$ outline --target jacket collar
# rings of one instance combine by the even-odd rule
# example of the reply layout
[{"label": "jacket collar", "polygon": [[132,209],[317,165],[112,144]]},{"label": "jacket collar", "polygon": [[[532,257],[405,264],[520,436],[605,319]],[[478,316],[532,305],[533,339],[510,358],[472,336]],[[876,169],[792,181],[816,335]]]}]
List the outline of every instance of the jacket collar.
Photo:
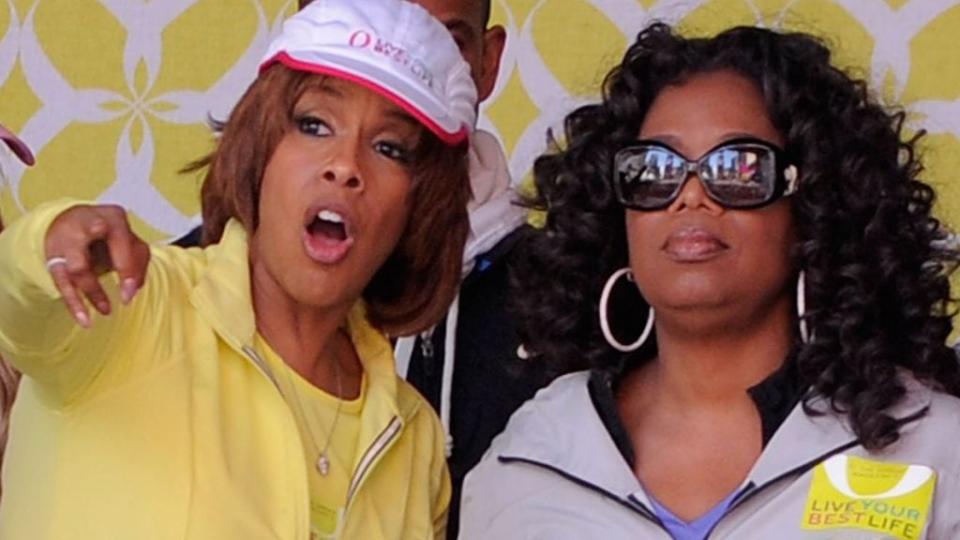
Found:
[{"label": "jacket collar", "polygon": [[[801,403],[797,405],[774,435],[748,476],[748,481],[757,486],[762,486],[791,471],[807,468],[830,456],[860,444],[845,414],[834,412],[826,398],[817,397],[809,405],[816,414],[808,414]],[[902,370],[899,374],[900,382],[905,386],[906,394],[888,413],[900,424],[900,436],[905,436],[915,428],[914,421],[925,415],[932,401],[932,390],[919,382],[906,372]]]},{"label": "jacket collar", "polygon": [[[521,408],[510,421],[510,429],[501,435],[496,453],[500,461],[525,461],[545,466],[579,483],[605,492],[622,500],[632,497],[649,507],[649,501],[632,469],[622,455],[597,412],[588,392],[589,372],[577,372],[558,379]],[[824,414],[817,416],[808,415],[801,404],[796,405],[766,447],[748,476],[745,485],[762,486],[798,470],[804,470],[831,455],[859,444],[843,415],[833,412],[824,399],[813,401],[813,407]],[[901,372],[901,380],[906,387],[907,394],[890,412],[902,424],[901,435],[907,435],[914,427],[913,422],[924,415],[932,399],[932,390]]]},{"label": "jacket collar", "polygon": [[[205,249],[206,267],[191,294],[191,302],[224,341],[243,356],[249,359],[248,350],[252,350],[256,328],[251,292],[249,268],[249,251],[247,233],[240,221],[230,220],[226,226],[220,242]],[[347,329],[367,378],[367,398],[364,408],[362,426],[358,441],[362,446],[376,438],[384,425],[395,416],[404,420],[413,415],[419,402],[415,400],[399,400],[397,378],[395,374],[392,350],[386,338],[367,322],[365,305],[361,299],[351,310],[347,318]]]},{"label": "jacket collar", "polygon": [[246,231],[239,221],[231,219],[226,225],[219,242],[206,248],[204,254],[207,265],[191,294],[191,302],[224,340],[237,351],[241,351],[246,346],[252,346],[256,327],[250,285],[248,240]]},{"label": "jacket collar", "polygon": [[589,372],[584,371],[566,375],[557,379],[519,410],[510,420],[510,428],[500,437],[497,454],[501,461],[519,460],[540,464],[576,481],[621,498],[640,490],[640,485],[632,469],[622,457],[613,439],[597,413],[588,391]]}]

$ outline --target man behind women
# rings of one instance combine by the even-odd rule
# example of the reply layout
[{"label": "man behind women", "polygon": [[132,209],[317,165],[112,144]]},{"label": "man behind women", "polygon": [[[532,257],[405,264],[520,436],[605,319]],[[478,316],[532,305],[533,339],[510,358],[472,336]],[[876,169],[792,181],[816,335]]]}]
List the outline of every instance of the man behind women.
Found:
[{"label": "man behind women", "polygon": [[[414,337],[400,339],[397,346],[398,369],[436,407],[447,434],[448,457],[453,489],[447,537],[454,538],[458,532],[461,485],[466,474],[477,464],[495,436],[502,431],[510,415],[548,381],[539,367],[518,357],[520,346],[515,317],[507,309],[509,294],[509,269],[522,250],[523,240],[528,228],[524,226],[526,211],[518,205],[503,150],[493,136],[478,129],[471,136],[470,173],[473,198],[469,204],[470,230],[463,261],[463,279],[459,292],[445,318],[433,328]],[[416,0],[447,26],[471,67],[480,102],[489,97],[495,87],[506,31],[500,26],[489,26],[491,0]]]},{"label": "man behind women", "polygon": [[531,239],[518,293],[527,347],[543,367],[566,373],[521,408],[464,484],[461,539],[771,539],[960,538],[960,362],[946,342],[952,328],[949,276],[960,261],[944,227],[931,214],[934,190],[921,181],[915,138],[904,138],[904,113],[884,110],[860,83],[831,65],[830,51],[810,36],[740,26],[708,39],[686,39],[660,23],[644,29],[605,82],[603,102],[578,109],[566,119],[566,146],[536,163],[537,197],[530,203],[547,212],[546,226]]},{"label": "man behind women", "polygon": [[[398,0],[319,0],[285,22],[262,62],[259,74],[233,110],[209,159],[202,191],[206,248],[149,247],[131,232],[122,208],[58,200],[33,210],[0,235],[0,351],[25,375],[14,411],[0,514],[0,537],[5,539],[86,538],[411,538],[443,537],[450,490],[440,424],[425,400],[396,376],[391,345],[383,336],[416,332],[438,321],[457,289],[468,224],[467,137],[475,120],[476,92],[466,64],[445,27],[419,6]],[[403,58],[381,54],[383,43],[405,51]]]}]

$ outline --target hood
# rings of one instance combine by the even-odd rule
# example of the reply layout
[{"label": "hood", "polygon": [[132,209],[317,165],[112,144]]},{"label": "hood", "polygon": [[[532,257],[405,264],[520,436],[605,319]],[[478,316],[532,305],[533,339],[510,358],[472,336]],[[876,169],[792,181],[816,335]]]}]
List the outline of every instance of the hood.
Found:
[{"label": "hood", "polygon": [[509,170],[500,143],[488,132],[478,130],[471,135],[469,154],[469,173],[473,197],[468,205],[470,229],[463,256],[463,276],[469,274],[477,257],[491,249],[501,240],[524,223],[526,218],[526,210],[514,204],[517,196],[512,184]]}]

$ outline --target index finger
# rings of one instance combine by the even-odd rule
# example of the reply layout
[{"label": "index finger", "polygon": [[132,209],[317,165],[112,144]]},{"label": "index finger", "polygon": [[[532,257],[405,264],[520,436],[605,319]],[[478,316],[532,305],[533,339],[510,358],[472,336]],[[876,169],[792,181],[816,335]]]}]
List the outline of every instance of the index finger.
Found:
[{"label": "index finger", "polygon": [[63,301],[68,311],[72,314],[74,318],[83,328],[90,328],[90,317],[89,312],[80,294],[76,289],[70,278],[66,262],[57,264],[49,265],[48,270],[55,285],[59,291]]},{"label": "index finger", "polygon": [[120,281],[121,293],[121,300],[127,304],[142,284],[149,259],[149,250],[147,246],[131,229],[126,217],[126,212],[118,207],[109,207],[104,209],[105,216],[109,224],[105,238],[107,250],[112,267],[117,273]]}]

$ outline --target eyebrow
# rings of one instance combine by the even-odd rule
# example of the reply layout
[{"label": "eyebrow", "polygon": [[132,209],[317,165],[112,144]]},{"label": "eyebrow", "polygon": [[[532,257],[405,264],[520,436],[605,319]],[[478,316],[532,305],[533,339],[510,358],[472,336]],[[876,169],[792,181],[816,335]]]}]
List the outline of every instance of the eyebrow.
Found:
[{"label": "eyebrow", "polygon": [[[391,101],[392,106],[389,110],[385,112],[385,116],[390,120],[404,124],[414,128],[419,128],[423,125],[410,114]],[[312,88],[313,90],[332,97],[340,99],[345,99],[345,94],[333,85],[326,82]]]},{"label": "eyebrow", "polygon": [[[729,141],[744,138],[756,139],[775,147],[782,147],[782,144],[755,133],[743,132],[729,132],[723,134],[711,148],[715,148]],[[643,137],[639,140],[659,142],[677,151],[680,151],[685,155],[689,149],[685,147],[682,139],[678,135],[668,134],[657,135],[648,137]]]},{"label": "eyebrow", "polygon": [[339,98],[343,98],[344,94],[338,89],[334,86],[330,84],[325,80],[323,83],[313,88],[314,89],[325,94],[335,97]]},{"label": "eyebrow", "polygon": [[419,128],[423,125],[408,113],[398,108],[389,110],[386,114],[387,118],[407,125],[413,128]]}]

